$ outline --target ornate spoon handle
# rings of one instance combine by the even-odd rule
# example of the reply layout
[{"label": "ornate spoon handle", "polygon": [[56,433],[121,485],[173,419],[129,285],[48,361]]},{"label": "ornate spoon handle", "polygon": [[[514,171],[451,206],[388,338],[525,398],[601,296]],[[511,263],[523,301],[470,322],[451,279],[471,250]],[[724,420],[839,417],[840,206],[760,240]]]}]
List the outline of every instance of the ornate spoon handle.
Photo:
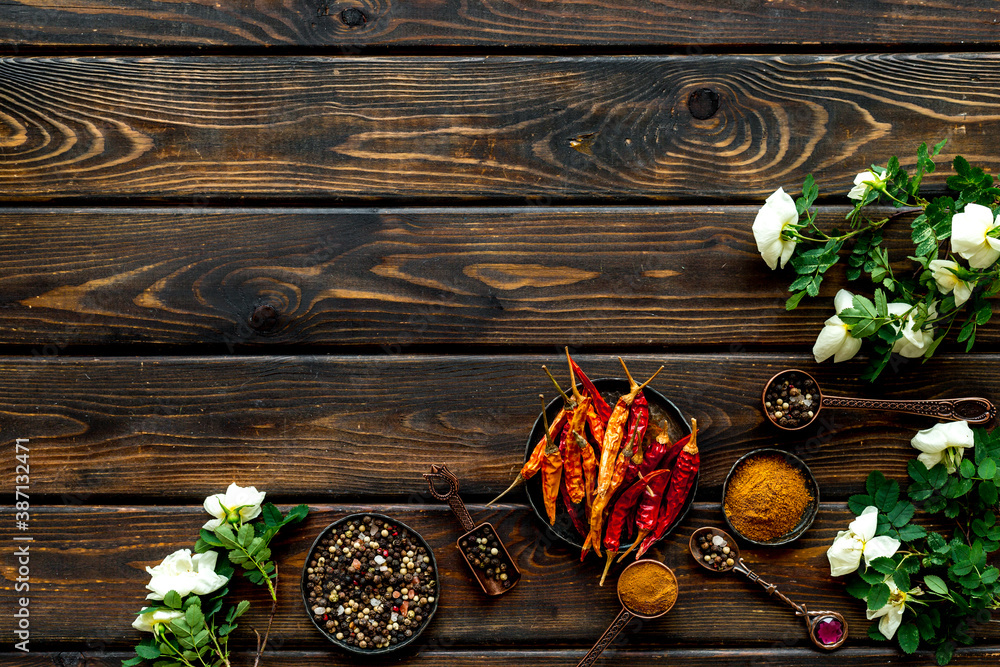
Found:
[{"label": "ornate spoon handle", "polygon": [[976,397],[949,399],[915,400],[887,400],[840,397],[823,395],[821,405],[825,408],[847,408],[883,410],[928,416],[948,420],[965,420],[971,423],[979,424],[991,421],[996,416],[996,408],[988,399]]},{"label": "ornate spoon handle", "polygon": [[595,663],[602,653],[613,641],[619,633],[631,620],[633,616],[627,609],[623,608],[622,610],[584,658],[579,662],[577,667],[587,667]]}]

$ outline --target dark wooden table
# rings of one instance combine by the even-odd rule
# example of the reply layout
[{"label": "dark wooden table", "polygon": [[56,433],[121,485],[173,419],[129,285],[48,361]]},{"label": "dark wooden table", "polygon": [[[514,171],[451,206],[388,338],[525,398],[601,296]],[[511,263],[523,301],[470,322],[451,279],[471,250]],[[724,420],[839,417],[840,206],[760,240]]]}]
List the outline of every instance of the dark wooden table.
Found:
[{"label": "dark wooden table", "polygon": [[[976,355],[946,346],[931,363],[902,363],[874,388],[854,380],[863,362],[817,366],[808,352],[844,276],[832,271],[821,297],[785,314],[787,276],[768,272],[749,229],[762,200],[780,185],[794,193],[809,172],[822,184],[821,215],[841,216],[853,174],[896,153],[911,164],[917,143],[949,138],[943,157],[962,154],[995,173],[1000,156],[1000,5],[995,0],[827,2],[823,0],[763,1],[388,0],[185,2],[154,0],[0,1],[0,362],[0,419],[8,497],[13,496],[15,438],[30,438],[30,650],[28,656],[13,649],[14,516],[5,519],[2,665],[118,665],[140,636],[129,624],[142,603],[147,565],[190,543],[205,518],[201,500],[232,482],[256,485],[282,506],[308,502],[311,516],[275,544],[284,577],[266,665],[352,665],[316,632],[305,617],[296,578],[312,538],[329,522],[352,511],[378,511],[396,516],[422,532],[440,558],[442,607],[420,644],[401,661],[412,665],[575,665],[619,610],[613,587],[598,588],[599,564],[550,539],[520,493],[496,509],[483,506],[516,472],[541,392],[552,393],[539,365],[560,366],[562,345],[570,345],[593,376],[618,376],[620,354],[639,377],[666,366],[653,385],[702,426],[702,477],[692,513],[656,553],[678,573],[682,595],[666,618],[628,627],[600,664],[930,664],[929,653],[905,658],[891,644],[868,640],[862,606],[829,576],[825,548],[851,518],[845,502],[874,466],[903,480],[911,435],[931,421],[883,414],[830,413],[828,422],[798,437],[778,437],[757,408],[763,382],[782,367],[805,367],[838,392],[907,398],[976,394],[999,398],[997,327],[983,330]],[[748,563],[796,600],[844,611],[852,625],[848,647],[828,656],[811,649],[795,616],[744,580],[710,576],[690,563],[684,545],[694,527],[720,523],[720,485],[736,457],[774,443],[796,452],[813,468],[824,498],[815,526],[789,548],[745,550]],[[499,601],[483,599],[452,546],[460,530],[445,506],[430,499],[420,475],[436,462],[448,462],[476,519],[493,521],[525,575],[520,586]],[[974,626],[979,647],[960,652],[954,664],[996,665],[1000,643],[997,624]],[[268,606],[259,590],[248,591],[254,606],[236,640],[240,665],[252,662],[250,625],[263,627]],[[901,250],[909,239],[905,225],[892,241]]]}]

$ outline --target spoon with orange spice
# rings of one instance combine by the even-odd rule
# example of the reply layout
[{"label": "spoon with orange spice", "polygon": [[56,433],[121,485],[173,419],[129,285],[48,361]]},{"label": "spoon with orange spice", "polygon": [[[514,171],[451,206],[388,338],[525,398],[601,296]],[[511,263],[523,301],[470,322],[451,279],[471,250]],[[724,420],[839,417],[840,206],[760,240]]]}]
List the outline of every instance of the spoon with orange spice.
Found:
[{"label": "spoon with orange spice", "polygon": [[722,572],[735,571],[745,576],[752,582],[758,583],[771,595],[776,597],[794,609],[797,615],[804,618],[810,638],[817,647],[827,650],[832,650],[841,646],[846,640],[848,632],[847,620],[840,613],[828,611],[808,611],[806,606],[797,604],[777,590],[777,586],[764,581],[743,562],[735,540],[723,530],[712,527],[703,527],[696,530],[692,535],[689,542],[690,553],[701,566],[711,571]]}]

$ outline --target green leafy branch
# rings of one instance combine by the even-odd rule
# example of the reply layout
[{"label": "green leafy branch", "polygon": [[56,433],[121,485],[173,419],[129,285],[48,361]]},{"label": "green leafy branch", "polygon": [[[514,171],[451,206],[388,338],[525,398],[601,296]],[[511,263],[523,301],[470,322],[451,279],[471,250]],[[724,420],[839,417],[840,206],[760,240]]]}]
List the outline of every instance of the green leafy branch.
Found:
[{"label": "green leafy branch", "polygon": [[[975,459],[962,459],[954,473],[949,474],[944,461],[929,469],[919,460],[911,460],[908,465],[910,481],[905,499],[898,483],[875,470],[867,477],[865,493],[849,497],[849,508],[858,515],[870,505],[878,509],[876,535],[887,535],[899,539],[903,547],[891,557],[874,558],[867,567],[863,564],[846,588],[850,595],[865,602],[868,610],[875,611],[889,605],[892,594],[889,582],[905,595],[905,612],[896,634],[898,644],[905,653],[914,653],[921,642],[935,650],[938,665],[949,664],[957,645],[971,645],[970,624],[982,614],[1000,608],[1000,569],[987,563],[990,555],[1000,550],[1000,524],[997,520],[1000,450],[1000,429],[992,435],[983,429],[975,429]],[[955,524],[951,536],[929,530],[912,522],[918,509],[929,516],[939,514]],[[876,640],[886,640],[876,623],[869,628],[869,636]]]}]

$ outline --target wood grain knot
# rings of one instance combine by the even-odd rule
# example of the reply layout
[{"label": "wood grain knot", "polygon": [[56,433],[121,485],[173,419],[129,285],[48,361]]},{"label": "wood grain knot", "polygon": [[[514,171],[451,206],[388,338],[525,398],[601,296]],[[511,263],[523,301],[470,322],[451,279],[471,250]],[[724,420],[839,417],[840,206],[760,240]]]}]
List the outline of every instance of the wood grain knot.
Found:
[{"label": "wood grain knot", "polygon": [[360,9],[351,7],[343,10],[340,16],[342,22],[349,27],[358,27],[367,23],[367,16]]},{"label": "wood grain knot", "polygon": [[706,88],[700,88],[691,93],[688,100],[688,106],[691,113],[694,117],[700,120],[704,120],[712,117],[718,110],[720,106],[720,95],[712,89]]},{"label": "wood grain knot", "polygon": [[265,333],[274,331],[278,326],[280,319],[280,313],[272,304],[261,304],[255,308],[248,320],[249,326],[255,331]]}]

